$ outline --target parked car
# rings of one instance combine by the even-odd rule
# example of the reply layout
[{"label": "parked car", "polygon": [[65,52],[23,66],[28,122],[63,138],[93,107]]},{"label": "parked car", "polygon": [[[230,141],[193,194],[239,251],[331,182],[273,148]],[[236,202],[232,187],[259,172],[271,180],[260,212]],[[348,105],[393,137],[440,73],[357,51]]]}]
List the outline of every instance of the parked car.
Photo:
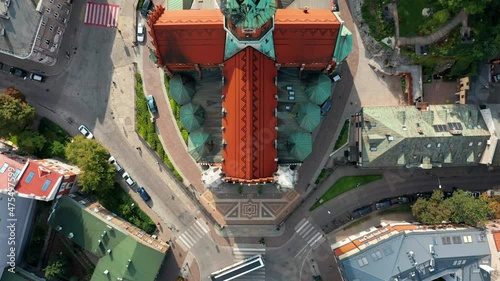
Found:
[{"label": "parked car", "polygon": [[82,125],[78,129],[80,133],[85,136],[85,138],[89,139],[93,139],[94,137],[94,135],[92,133],[86,126]]},{"label": "parked car", "polygon": [[144,42],[145,34],[145,27],[143,23],[138,23],[137,28],[137,42],[141,43]]},{"label": "parked car", "polygon": [[123,169],[116,160],[114,156],[111,156],[108,160],[108,162],[114,166],[117,172],[121,172]]},{"label": "parked car", "polygon": [[157,109],[155,101],[153,96],[152,95],[148,95],[147,97],[147,101],[148,107],[151,112],[152,114],[153,112],[153,114],[157,112]]},{"label": "parked car", "polygon": [[27,75],[27,71],[24,70],[19,68],[13,67],[11,67],[9,72],[13,75],[14,75],[21,78],[26,79]]},{"label": "parked car", "polygon": [[326,100],[321,106],[321,116],[325,116],[328,113],[332,106],[332,99],[330,98]]},{"label": "parked car", "polygon": [[149,195],[143,187],[139,187],[138,189],[137,187],[137,191],[143,200],[146,202],[150,201],[151,199]]},{"label": "parked car", "polygon": [[379,210],[383,208],[387,208],[391,206],[392,204],[390,199],[385,199],[380,201],[375,204],[376,209]]},{"label": "parked car", "polygon": [[477,191],[467,191],[467,193],[472,194],[470,195],[476,198],[479,198],[481,196],[481,192]]},{"label": "parked car", "polygon": [[150,8],[151,8],[152,4],[153,4],[151,0],[145,0],[141,8],[141,13],[143,16],[147,16],[148,13]]},{"label": "parked car", "polygon": [[398,203],[401,204],[409,203],[413,201],[413,197],[408,195],[403,195],[405,196],[399,196],[398,199]]},{"label": "parked car", "polygon": [[357,209],[352,212],[353,217],[360,217],[364,215],[368,214],[373,211],[370,205],[366,205],[366,206],[361,207]]},{"label": "parked car", "polygon": [[422,197],[426,199],[427,199],[431,198],[433,193],[431,192],[418,192],[420,193],[416,193],[416,197],[418,198]]},{"label": "parked car", "polygon": [[126,172],[122,174],[122,177],[128,185],[132,187],[133,186],[135,185],[135,181],[130,177],[130,175]]},{"label": "parked car", "polygon": [[332,77],[334,82],[340,81],[341,80],[341,76],[338,74],[337,74]]},{"label": "parked car", "polygon": [[33,73],[32,72],[29,76],[30,79],[38,82],[43,82],[45,79],[45,77],[41,75]]}]

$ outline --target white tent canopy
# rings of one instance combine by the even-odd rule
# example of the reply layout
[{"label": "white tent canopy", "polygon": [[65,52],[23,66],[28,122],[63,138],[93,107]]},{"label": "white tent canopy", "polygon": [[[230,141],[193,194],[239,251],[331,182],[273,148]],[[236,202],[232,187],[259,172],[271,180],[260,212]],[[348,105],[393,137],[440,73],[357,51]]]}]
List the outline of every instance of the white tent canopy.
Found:
[{"label": "white tent canopy", "polygon": [[293,189],[298,179],[298,174],[296,170],[291,170],[289,165],[283,166],[285,165],[281,165],[279,166],[278,167],[278,171],[274,174],[274,178],[280,190],[286,190]]},{"label": "white tent canopy", "polygon": [[219,185],[223,183],[222,177],[223,178],[222,166],[211,166],[210,168],[202,172],[202,181],[205,187],[208,188],[217,188]]}]

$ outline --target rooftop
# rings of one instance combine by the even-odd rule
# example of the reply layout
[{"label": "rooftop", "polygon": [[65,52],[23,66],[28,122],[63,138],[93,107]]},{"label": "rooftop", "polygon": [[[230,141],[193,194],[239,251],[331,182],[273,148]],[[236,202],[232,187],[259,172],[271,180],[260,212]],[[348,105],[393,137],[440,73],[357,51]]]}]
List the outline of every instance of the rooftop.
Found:
[{"label": "rooftop", "polygon": [[[0,52],[24,58],[26,58],[31,52],[39,26],[41,14],[35,10],[35,6],[33,1],[12,1],[7,10],[8,19],[4,18],[0,16],[0,28],[5,28],[5,35],[0,37]],[[5,5],[2,1],[1,5]]]},{"label": "rooftop", "polygon": [[[437,228],[430,228],[406,224],[400,225],[392,224],[375,227],[333,245],[332,249],[339,258],[343,273],[347,280],[392,280],[397,277],[401,280],[415,276],[416,280],[433,280],[450,273],[454,273],[465,281],[474,280],[489,280],[489,274],[485,271],[480,269],[478,265],[490,265],[490,253],[485,231],[473,228],[457,227],[450,226]],[[398,226],[408,226],[399,229]]]},{"label": "rooftop", "polygon": [[126,234],[120,229],[107,224],[97,217],[92,214],[79,204],[67,196],[63,196],[57,201],[52,214],[49,218],[49,225],[89,252],[100,258],[97,264],[93,275],[91,281],[121,280],[117,278],[123,278],[123,280],[151,281],[155,280],[165,258],[165,254],[155,250],[138,242],[133,238]]},{"label": "rooftop", "polygon": [[0,154],[0,190],[7,190],[10,188],[14,188],[15,179],[21,172],[25,166],[24,159],[17,159],[13,157],[11,158],[4,154]]},{"label": "rooftop", "polygon": [[362,166],[367,167],[397,167],[395,166],[430,168],[434,166],[455,166],[474,165],[478,164],[487,144],[490,134],[477,106],[473,105],[430,105],[420,109],[413,106],[379,107],[363,107],[361,124],[362,128]]},{"label": "rooftop", "polygon": [[64,177],[63,175],[51,169],[45,167],[40,163],[33,160],[29,160],[26,165],[18,182],[15,188],[17,192],[28,195],[31,195],[44,198],[54,198],[62,181]]}]

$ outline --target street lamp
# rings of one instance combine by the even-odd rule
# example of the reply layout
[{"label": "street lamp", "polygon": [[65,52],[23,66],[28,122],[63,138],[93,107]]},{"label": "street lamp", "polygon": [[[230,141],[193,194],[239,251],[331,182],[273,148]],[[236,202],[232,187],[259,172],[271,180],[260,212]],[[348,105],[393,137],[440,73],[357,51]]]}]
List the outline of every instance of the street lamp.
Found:
[{"label": "street lamp", "polygon": [[439,176],[437,179],[438,179],[438,186],[440,190],[442,188]]}]

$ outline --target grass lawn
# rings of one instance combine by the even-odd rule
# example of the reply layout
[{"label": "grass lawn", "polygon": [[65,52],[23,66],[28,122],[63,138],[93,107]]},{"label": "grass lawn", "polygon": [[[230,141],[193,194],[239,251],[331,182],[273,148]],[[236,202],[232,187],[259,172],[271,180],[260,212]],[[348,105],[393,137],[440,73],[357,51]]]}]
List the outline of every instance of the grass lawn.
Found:
[{"label": "grass lawn", "polygon": [[338,149],[348,142],[349,125],[350,123],[348,119],[346,119],[342,128],[339,136],[334,146],[333,151],[337,150]]},{"label": "grass lawn", "polygon": [[323,168],[317,178],[315,182],[315,184],[319,184],[323,182],[331,173],[329,169]]},{"label": "grass lawn", "polygon": [[404,37],[407,36],[418,36],[417,32],[419,31],[420,27],[423,23],[425,18],[422,14],[422,10],[425,8],[430,8],[430,0],[417,0],[415,1],[398,1],[397,5],[398,9],[399,23],[400,36]]},{"label": "grass lawn", "polygon": [[310,211],[314,210],[321,205],[343,193],[349,190],[368,183],[381,179],[383,175],[365,175],[363,176],[347,176],[341,178],[336,182],[322,195],[320,199],[311,206]]}]

